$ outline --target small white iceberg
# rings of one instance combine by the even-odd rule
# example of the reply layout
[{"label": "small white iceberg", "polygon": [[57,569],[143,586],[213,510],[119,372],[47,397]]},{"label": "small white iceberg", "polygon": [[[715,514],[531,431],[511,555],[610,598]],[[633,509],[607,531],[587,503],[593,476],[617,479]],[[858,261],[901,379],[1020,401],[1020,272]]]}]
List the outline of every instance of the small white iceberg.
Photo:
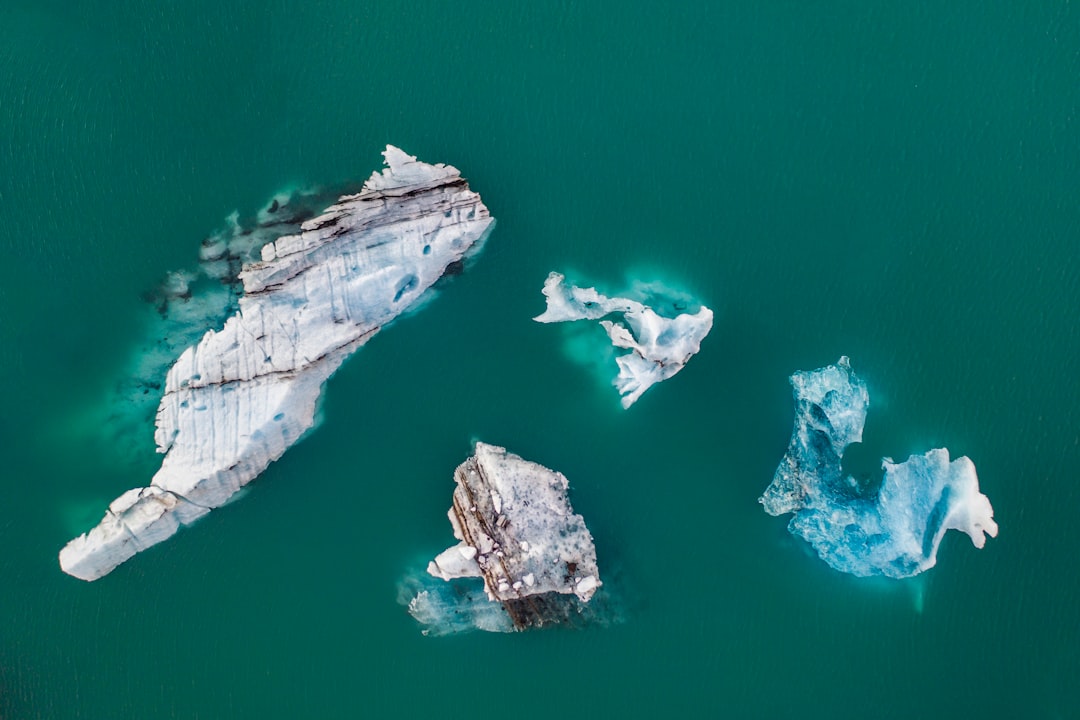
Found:
[{"label": "small white iceberg", "polygon": [[[695,312],[675,312],[672,317],[663,316],[642,301],[621,297],[609,298],[593,288],[582,288],[567,284],[564,275],[552,271],[545,282],[543,292],[547,300],[547,310],[533,320],[546,323],[582,320],[599,320],[614,346],[631,351],[615,358],[620,371],[614,382],[622,398],[622,407],[629,408],[650,386],[676,375],[700,349],[700,343],[712,329],[713,311],[703,305]],[[641,286],[647,291],[641,294],[648,295],[649,286]],[[607,316],[622,316],[613,320]]]}]

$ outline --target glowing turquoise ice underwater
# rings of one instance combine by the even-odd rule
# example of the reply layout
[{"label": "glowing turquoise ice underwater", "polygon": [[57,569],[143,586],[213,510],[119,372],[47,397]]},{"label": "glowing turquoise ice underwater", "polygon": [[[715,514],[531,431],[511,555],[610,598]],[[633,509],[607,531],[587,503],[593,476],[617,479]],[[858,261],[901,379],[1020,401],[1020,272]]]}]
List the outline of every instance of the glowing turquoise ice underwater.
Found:
[{"label": "glowing turquoise ice underwater", "polygon": [[[0,424],[5,508],[0,633],[0,715],[47,718],[454,716],[469,713],[477,676],[520,718],[566,712],[631,717],[697,713],[745,717],[1070,717],[1079,706],[1080,638],[1072,540],[1080,459],[1077,322],[1080,159],[1080,24],[1073,4],[908,3],[901,7],[734,4],[459,5],[190,3],[174,8],[124,2],[99,7],[13,2],[0,11],[0,371],[7,380]],[[60,546],[96,522],[110,499],[147,481],[159,464],[148,424],[118,433],[100,416],[147,337],[142,296],[169,270],[193,265],[201,241],[234,210],[250,216],[283,187],[334,186],[366,177],[387,142],[460,168],[499,222],[480,259],[420,313],[400,320],[361,350],[329,383],[320,428],[268,469],[243,498],[93,584],[66,577],[55,564]],[[446,547],[451,473],[476,439],[498,444],[567,475],[574,509],[590,524],[604,581],[627,599],[625,624],[591,630],[426,638],[396,599],[400,576]],[[942,446],[973,459],[1002,531],[979,552],[958,532],[945,535],[934,570],[908,581],[862,580],[833,571],[756,503],[788,446],[793,416],[787,376],[832,362],[850,355],[873,398],[863,441],[844,452],[845,473],[880,478],[880,462]],[[686,368],[623,411],[609,382],[567,357],[563,329],[531,322],[545,307],[538,288],[553,269],[615,291],[643,278],[683,289],[715,312],[714,327]],[[597,326],[582,341],[611,346]]]}]

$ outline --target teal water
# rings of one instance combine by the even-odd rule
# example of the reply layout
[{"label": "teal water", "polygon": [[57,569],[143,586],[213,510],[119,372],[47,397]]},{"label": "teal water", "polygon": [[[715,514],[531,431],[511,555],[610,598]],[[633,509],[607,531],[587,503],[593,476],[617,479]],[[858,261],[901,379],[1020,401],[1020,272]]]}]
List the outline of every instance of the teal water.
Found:
[{"label": "teal water", "polygon": [[[1075,3],[555,3],[99,3],[15,3],[0,5],[0,368],[5,381],[0,431],[4,515],[0,522],[0,717],[13,718],[463,717],[486,711],[538,718],[573,712],[609,716],[1077,718],[1080,714],[1080,584],[1074,550],[1080,439],[1077,310],[1080,306],[1080,10]],[[143,292],[195,259],[199,242],[235,209],[249,214],[282,188],[366,178],[386,143],[461,168],[499,221],[482,258],[423,311],[397,323],[359,352],[328,385],[322,427],[275,464],[238,501],[90,585],[60,573],[55,553],[98,520],[110,499],[147,481],[157,466],[151,427],[120,442],[105,421],[111,390],[145,338]],[[787,374],[831,363],[847,353],[872,392],[865,442],[844,459],[856,472],[939,445],[973,459],[1002,531],[982,552],[951,532],[932,571],[910,582],[872,582],[839,575],[811,555],[755,503],[785,449],[793,420]],[[451,473],[477,437],[563,471],[596,538],[602,573],[627,604],[627,622],[607,629],[425,639],[395,598],[401,575],[450,543]],[[718,312],[714,329],[688,367],[623,413],[605,379],[572,359],[564,331],[528,320],[543,309],[540,287],[551,269],[575,271],[615,291],[634,278],[660,280],[690,292]]]}]

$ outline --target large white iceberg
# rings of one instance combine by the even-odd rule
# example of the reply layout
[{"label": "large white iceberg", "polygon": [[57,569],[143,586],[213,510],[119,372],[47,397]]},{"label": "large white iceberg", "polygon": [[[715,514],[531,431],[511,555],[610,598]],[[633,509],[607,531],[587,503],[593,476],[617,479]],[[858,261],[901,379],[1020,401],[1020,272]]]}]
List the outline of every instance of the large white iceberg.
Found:
[{"label": "large white iceberg", "polygon": [[500,447],[477,442],[475,454],[456,469],[452,508],[448,513],[455,537],[461,541],[429,562],[426,578],[412,577],[402,596],[411,614],[425,626],[424,634],[443,634],[474,629],[508,632],[551,624],[579,624],[595,616],[587,605],[601,585],[593,539],[581,515],[574,513],[567,498],[568,480],[560,473],[524,459]]},{"label": "large white iceberg", "polygon": [[867,388],[851,369],[848,357],[842,357],[836,365],[791,375],[797,414],[789,447],[761,501],[769,515],[795,513],[789,524],[790,532],[805,539],[829,565],[838,570],[860,576],[911,577],[934,566],[942,535],[951,528],[967,533],[976,547],[983,548],[986,534],[995,538],[998,529],[988,497],[980,493],[975,467],[966,456],[950,461],[947,449],[935,449],[901,463],[883,459],[884,479],[877,490],[869,490],[842,471],[841,461],[848,444],[860,441],[869,403]]},{"label": "large white iceberg", "polygon": [[[245,264],[239,275],[244,290],[237,309],[220,330],[207,332],[198,343],[186,349],[169,369],[157,414],[155,440],[165,459],[149,486],[128,491],[113,501],[99,525],[68,543],[59,554],[62,570],[85,580],[98,579],[140,551],[169,537],[180,528],[226,502],[312,427],[322,385],[344,360],[389,322],[416,305],[436,280],[457,267],[471,250],[477,249],[494,219],[454,166],[426,164],[390,145],[383,154],[388,168],[371,176],[358,194],[344,196],[320,215],[303,222],[299,233],[281,237],[261,247],[259,260]],[[214,248],[204,248],[205,261],[220,256]]]},{"label": "large white iceberg", "polygon": [[[662,316],[651,307],[635,299],[618,297],[610,298],[591,288],[582,288],[567,284],[564,275],[552,271],[545,282],[543,292],[547,301],[547,310],[533,319],[539,322],[550,323],[584,319],[599,320],[614,346],[631,351],[615,358],[620,371],[614,382],[622,398],[622,406],[628,409],[650,386],[676,375],[700,349],[700,343],[712,328],[713,312],[703,305],[694,313],[680,312],[671,317]],[[621,320],[605,319],[620,314]]]},{"label": "large white iceberg", "polygon": [[130,362],[118,369],[112,393],[93,410],[95,431],[115,449],[127,446],[132,454],[145,445],[144,429],[152,422],[162,394],[167,371],[186,348],[197,343],[208,329],[221,327],[238,310],[244,287],[239,276],[243,266],[259,260],[261,247],[283,236],[302,232],[301,225],[336,199],[340,193],[325,193],[315,189],[286,189],[279,192],[252,218],[241,219],[237,211],[229,215],[223,228],[204,239],[199,251],[199,263],[194,268],[169,272],[158,286],[142,294],[147,304],[143,309],[144,340],[135,350]]}]

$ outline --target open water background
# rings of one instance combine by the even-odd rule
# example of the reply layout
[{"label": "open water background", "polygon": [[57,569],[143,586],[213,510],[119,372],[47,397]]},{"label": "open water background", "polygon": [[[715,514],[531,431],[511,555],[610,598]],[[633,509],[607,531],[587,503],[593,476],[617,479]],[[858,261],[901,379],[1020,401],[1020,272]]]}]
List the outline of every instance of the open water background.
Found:
[{"label": "open water background", "polygon": [[[581,716],[1080,718],[1080,574],[1077,559],[1080,248],[1080,9],[1076,2],[433,3],[307,2],[66,3],[7,1],[0,8],[0,498],[0,716],[7,718],[204,718]],[[282,187],[362,180],[380,164],[385,143],[461,168],[499,221],[482,258],[422,312],[401,320],[363,349],[329,382],[322,426],[266,472],[242,499],[90,585],[61,574],[55,556],[65,541],[94,525],[115,495],[147,482],[157,465],[150,424],[118,441],[108,422],[110,392],[146,337],[142,291],[195,260],[199,242],[235,209],[251,214]],[[981,552],[951,532],[932,571],[910,582],[863,581],[830,571],[756,504],[787,444],[792,418],[788,373],[831,363],[846,353],[872,390],[865,440],[846,460],[856,473],[940,445],[973,458],[1002,530]],[[396,600],[398,579],[452,541],[446,516],[455,468],[478,437],[564,472],[597,541],[602,573],[629,608],[625,624],[605,629],[426,639]],[[688,290],[718,312],[714,329],[688,367],[624,413],[605,377],[573,360],[563,328],[535,324],[545,275],[563,269],[617,293],[632,279],[658,279]]]}]

